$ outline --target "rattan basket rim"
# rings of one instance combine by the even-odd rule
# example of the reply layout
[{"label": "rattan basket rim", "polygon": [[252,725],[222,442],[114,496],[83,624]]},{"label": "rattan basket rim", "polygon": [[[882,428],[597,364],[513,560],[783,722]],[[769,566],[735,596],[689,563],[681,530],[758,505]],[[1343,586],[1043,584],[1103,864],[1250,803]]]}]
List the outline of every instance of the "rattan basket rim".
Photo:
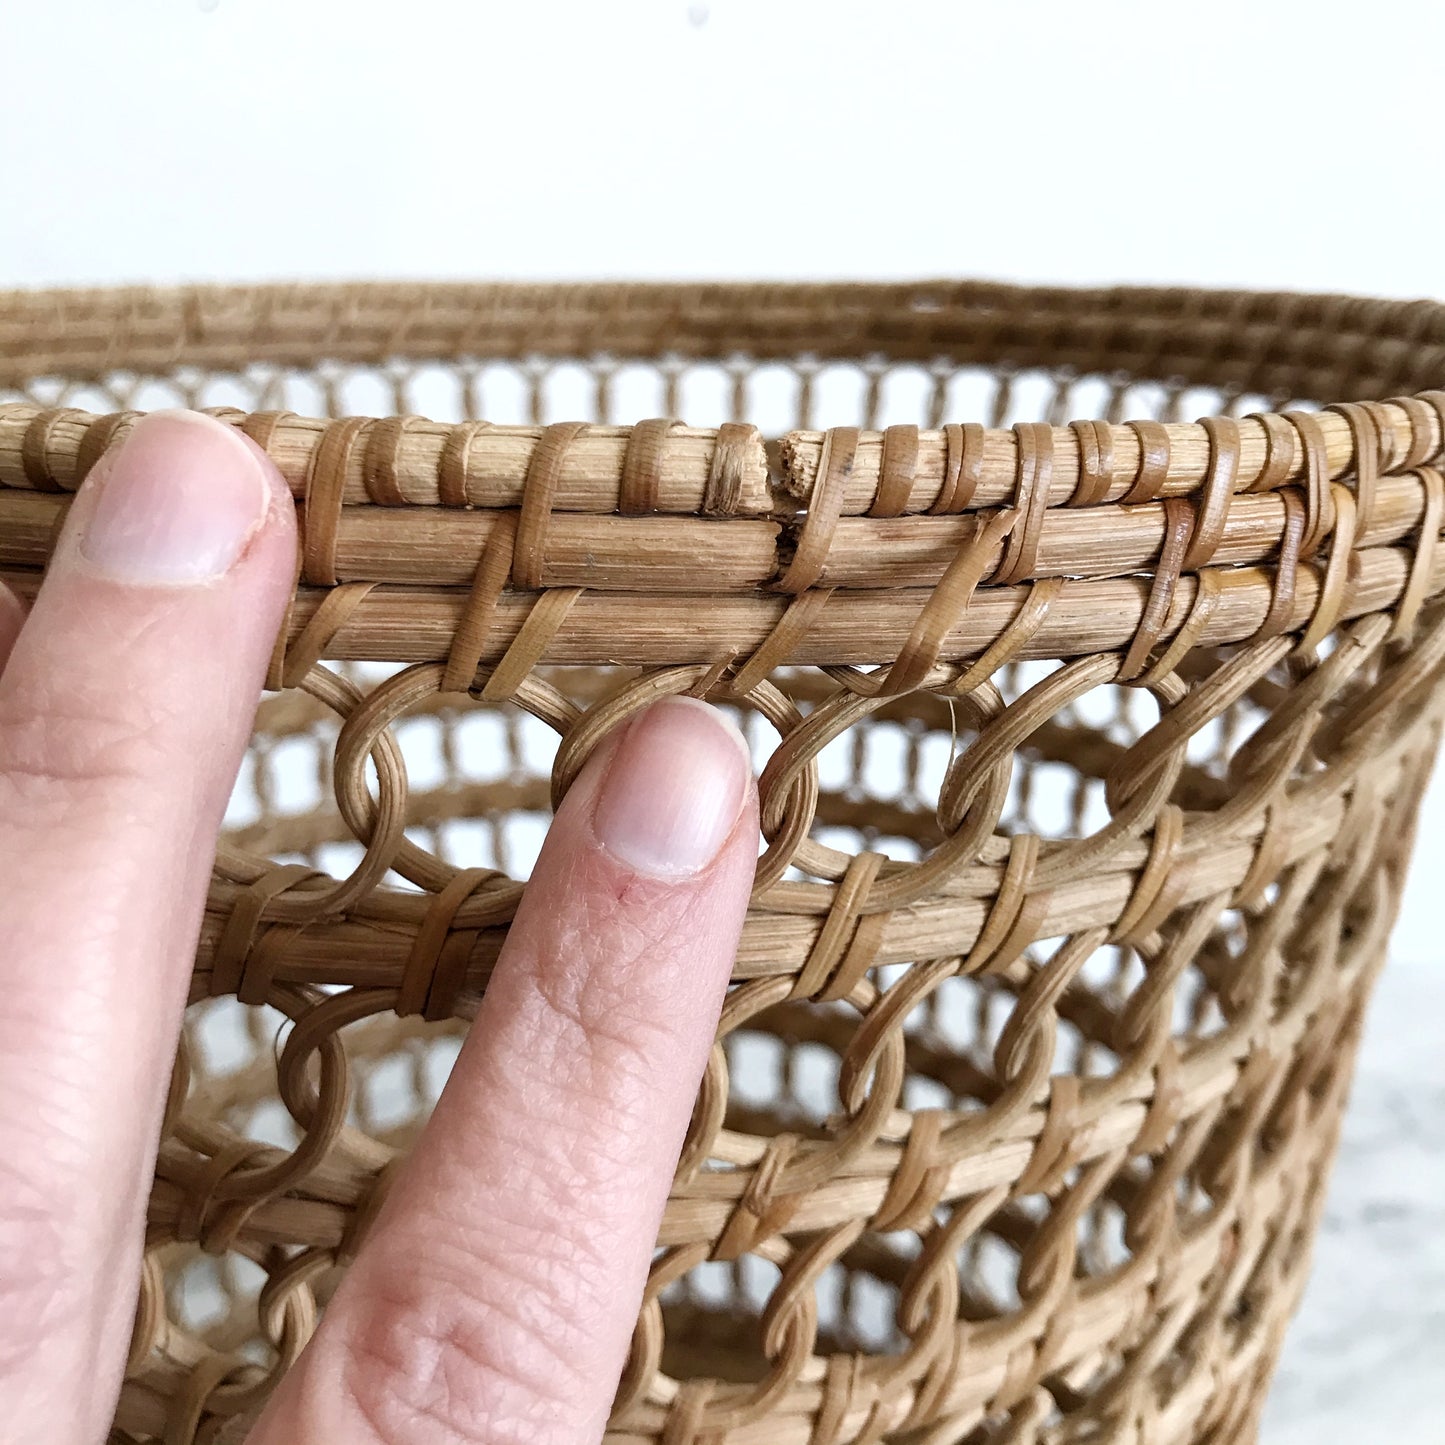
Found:
[{"label": "rattan basket rim", "polygon": [[[1116,422],[789,432],[771,449],[746,421],[705,429],[652,420],[630,426],[445,424],[414,417],[316,419],[275,412],[223,412],[273,456],[303,509],[304,551],[288,642],[293,657],[447,662],[452,683],[461,676],[452,639],[481,632],[475,664],[496,666],[516,647],[541,592],[565,607],[534,661],[678,666],[750,658],[749,678],[783,662],[847,665],[954,662],[1003,650],[1024,659],[1236,642],[1274,630],[1318,638],[1335,622],[1405,601],[1410,615],[1445,582],[1436,548],[1410,545],[1438,509],[1435,461],[1445,443],[1445,393],[1429,389],[1383,401],[1369,394],[1382,378],[1439,379],[1443,309],[1432,304],[1131,287],[1076,291],[937,282],[881,285],[286,286],[18,293],[0,296],[0,352],[13,377],[242,364],[281,349],[294,362],[592,351],[699,356],[778,352],[964,360],[1042,354],[1081,368],[1166,377],[1204,333],[1218,352],[1206,379],[1229,385],[1236,352],[1254,342],[1250,385],[1286,371],[1298,382],[1333,367],[1349,398],[1322,411],[1210,417],[1195,423]],[[22,594],[34,589],[71,491],[133,416],[22,402],[0,408],[0,570]],[[1350,529],[1348,567],[1324,563],[1337,524]],[[658,600],[689,615],[687,629],[657,625]],[[1234,350],[1219,350],[1218,326],[1234,337]],[[956,575],[965,551],[977,577]]]},{"label": "rattan basket rim", "polygon": [[225,367],[241,360],[307,364],[322,353],[339,362],[380,363],[395,355],[443,359],[470,354],[515,358],[600,351],[616,356],[720,356],[985,360],[1114,371],[1218,385],[1275,396],[1376,397],[1433,387],[1445,372],[1445,307],[1433,300],[1385,300],[1349,295],[1186,287],[1017,285],[990,281],[929,278],[903,281],[521,282],[358,281],[0,290],[0,387],[38,376],[95,377],[111,369],[156,370],[184,357],[196,366]]},{"label": "rattan basket rim", "polygon": [[[470,667],[530,663],[725,664],[752,681],[781,663],[892,666],[896,683],[938,664],[982,657],[1070,657],[1123,648],[1135,663],[1159,648],[1227,643],[1283,631],[1317,641],[1335,622],[1402,603],[1408,619],[1445,583],[1445,558],[1411,540],[1438,523],[1440,476],[1430,465],[1445,446],[1445,391],[1378,399],[1378,383],[1445,377],[1445,309],[1431,303],[1152,288],[1058,289],[957,282],[880,284],[300,285],[0,293],[0,380],[194,366],[242,366],[260,356],[303,361],[579,353],[699,356],[798,354],[1026,363],[1041,356],[1075,368],[1177,379],[1207,339],[1213,360],[1193,375],[1226,386],[1253,345],[1247,385],[1334,373],[1346,399],[1323,411],[1210,417],[1196,423],[1123,422],[791,431],[772,450],[746,421],[702,429],[654,419],[630,426],[442,424],[405,416],[321,420],[277,412],[219,412],[267,448],[298,498],[303,522],[301,571],[278,680],[322,657],[445,663],[451,685]],[[21,402],[0,409],[0,570],[22,594],[35,588],[70,492],[133,417]],[[688,614],[687,628],[658,624],[658,602]]]}]

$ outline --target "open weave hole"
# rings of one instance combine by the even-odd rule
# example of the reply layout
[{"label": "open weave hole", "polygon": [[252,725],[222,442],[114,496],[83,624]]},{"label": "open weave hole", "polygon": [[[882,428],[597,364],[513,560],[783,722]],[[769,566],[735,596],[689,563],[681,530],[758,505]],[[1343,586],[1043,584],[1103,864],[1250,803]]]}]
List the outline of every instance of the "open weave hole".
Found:
[{"label": "open weave hole", "polygon": [[1250,1439],[1284,1328],[1302,1286],[1365,1000],[1391,924],[1440,719],[1442,446],[1442,309],[1303,297],[939,287],[289,288],[9,296],[0,310],[0,575],[33,592],[70,492],[137,408],[210,406],[268,447],[304,505],[300,583],[217,861],[151,1206],[144,1286],[113,1442],[236,1440],[308,1337],[447,1076],[556,801],[606,728],[666,692],[706,696],[739,718],[760,770],[764,831],[758,881],[714,1055],[696,1106],[608,1437],[617,1444],[916,1445],[1217,1445]]}]

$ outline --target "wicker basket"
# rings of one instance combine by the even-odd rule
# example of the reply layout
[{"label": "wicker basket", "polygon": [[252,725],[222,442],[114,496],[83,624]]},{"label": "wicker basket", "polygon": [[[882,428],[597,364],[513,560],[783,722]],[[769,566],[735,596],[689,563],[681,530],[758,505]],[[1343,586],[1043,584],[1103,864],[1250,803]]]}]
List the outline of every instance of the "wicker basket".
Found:
[{"label": "wicker basket", "polygon": [[232,1439],[303,1345],[439,1087],[514,909],[548,812],[604,729],[662,693],[689,692],[738,711],[760,763],[765,845],[729,1000],[679,1170],[609,1440],[677,1444],[1221,1445],[1249,1440],[1304,1275],[1365,1001],[1385,948],[1441,718],[1442,473],[1445,307],[1298,296],[1139,290],[1063,291],[949,283],[883,286],[312,287],[9,295],[0,308],[0,570],[21,593],[35,589],[68,494],[138,408],[212,406],[271,452],[304,508],[300,582],[216,867],[152,1204],[143,1296],[113,1441]]}]

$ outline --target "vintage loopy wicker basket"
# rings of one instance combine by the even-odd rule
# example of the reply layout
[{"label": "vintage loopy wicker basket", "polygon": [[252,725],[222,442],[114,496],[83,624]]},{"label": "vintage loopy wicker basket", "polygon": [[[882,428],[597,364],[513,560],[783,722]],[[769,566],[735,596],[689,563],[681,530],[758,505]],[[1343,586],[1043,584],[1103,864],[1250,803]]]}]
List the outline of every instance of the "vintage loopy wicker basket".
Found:
[{"label": "vintage loopy wicker basket", "polygon": [[1213,1445],[1249,1440],[1305,1272],[1368,988],[1385,948],[1442,714],[1442,472],[1445,307],[1313,297],[1154,290],[1067,291],[953,283],[875,286],[358,286],[9,295],[0,314],[0,569],[23,592],[36,586],[68,494],[136,408],[211,405],[271,452],[304,508],[301,579],[215,872],[152,1206],[143,1296],[114,1441],[232,1439],[300,1349],[440,1086],[515,905],[550,809],[606,726],[663,693],[689,691],[739,711],[760,763],[765,851],[715,1055],[699,1098],[609,1437],[619,1445],[834,1445],[838,1442]]}]

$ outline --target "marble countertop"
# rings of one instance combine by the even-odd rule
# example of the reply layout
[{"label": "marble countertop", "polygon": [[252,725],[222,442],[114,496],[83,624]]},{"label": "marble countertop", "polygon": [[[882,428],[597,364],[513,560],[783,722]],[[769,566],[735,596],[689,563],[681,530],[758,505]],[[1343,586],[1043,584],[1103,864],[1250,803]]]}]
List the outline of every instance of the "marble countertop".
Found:
[{"label": "marble countertop", "polygon": [[1376,989],[1308,1288],[1286,1343],[1259,1438],[1264,1445],[1445,1445],[1445,958],[1392,958]]}]

